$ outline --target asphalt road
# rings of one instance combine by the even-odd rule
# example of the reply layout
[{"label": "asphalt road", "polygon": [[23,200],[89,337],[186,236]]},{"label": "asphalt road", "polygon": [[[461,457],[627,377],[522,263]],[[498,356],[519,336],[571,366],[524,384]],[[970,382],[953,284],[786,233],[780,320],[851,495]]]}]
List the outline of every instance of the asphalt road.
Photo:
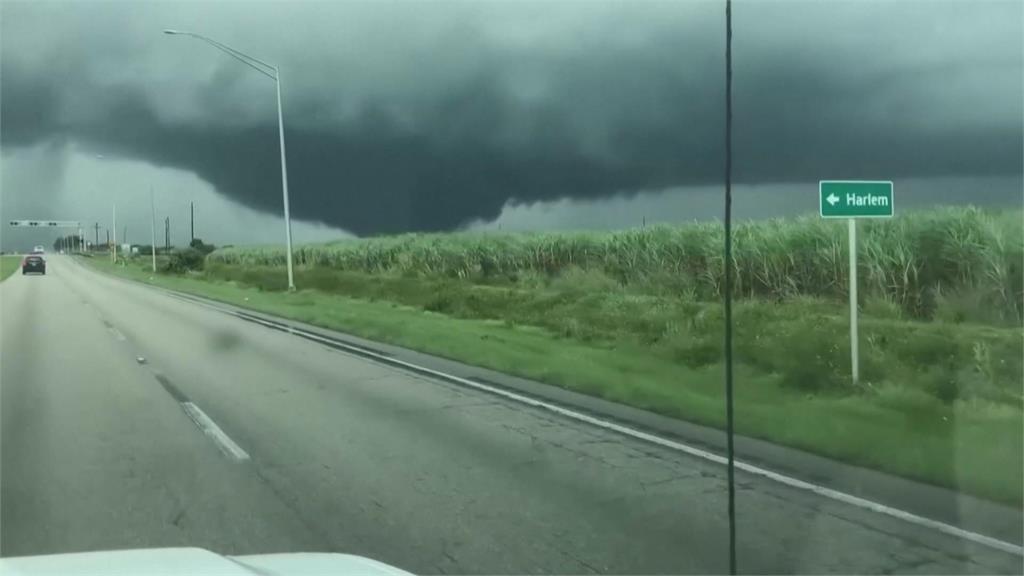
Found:
[{"label": "asphalt road", "polygon": [[[8,556],[92,550],[191,545],[227,554],[299,551],[335,551],[365,555],[419,573],[708,573],[728,570],[725,473],[719,465],[490,395],[366,360],[278,331],[267,329],[136,284],[98,274],[64,258],[51,255],[47,276],[14,276],[0,284],[0,552]],[[1021,557],[738,472],[738,559],[742,572],[945,573],[1021,573]]]}]

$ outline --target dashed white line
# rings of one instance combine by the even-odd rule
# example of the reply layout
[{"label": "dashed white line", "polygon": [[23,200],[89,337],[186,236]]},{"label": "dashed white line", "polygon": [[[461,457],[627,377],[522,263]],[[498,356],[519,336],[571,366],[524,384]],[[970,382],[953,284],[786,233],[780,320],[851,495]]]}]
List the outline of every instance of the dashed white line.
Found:
[{"label": "dashed white line", "polygon": [[248,453],[236,443],[207,415],[197,406],[191,402],[187,401],[181,403],[183,409],[190,418],[207,436],[211,438],[220,450],[227,456],[237,461],[243,461],[251,459]]}]

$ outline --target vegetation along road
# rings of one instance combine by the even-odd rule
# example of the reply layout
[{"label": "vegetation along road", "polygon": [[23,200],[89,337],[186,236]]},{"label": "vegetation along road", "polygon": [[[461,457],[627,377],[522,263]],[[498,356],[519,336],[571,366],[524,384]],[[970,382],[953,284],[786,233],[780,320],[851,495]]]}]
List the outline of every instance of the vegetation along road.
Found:
[{"label": "vegetation along road", "polygon": [[[808,218],[743,223],[736,231],[737,432],[842,460],[1013,504],[1022,502],[1022,262],[1021,212],[991,213],[968,207],[903,214],[891,221],[864,222],[860,249],[862,381],[856,388],[850,383],[845,225]],[[614,232],[413,234],[301,246],[296,251],[298,293],[287,293],[282,248],[226,248],[204,255],[187,251],[161,257],[161,274],[151,275],[146,257],[115,268],[99,257],[92,264],[140,280],[541,381],[675,417],[714,426],[722,426],[722,229],[713,222],[673,227],[652,227]]]}]

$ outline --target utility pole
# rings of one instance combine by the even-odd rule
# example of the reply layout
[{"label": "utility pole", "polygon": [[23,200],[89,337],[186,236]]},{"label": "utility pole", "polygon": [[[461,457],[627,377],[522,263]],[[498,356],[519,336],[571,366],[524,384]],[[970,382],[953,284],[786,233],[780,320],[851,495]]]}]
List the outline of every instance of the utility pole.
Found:
[{"label": "utility pole", "polygon": [[113,233],[112,254],[112,258],[114,263],[116,264],[117,254],[117,248],[116,225],[116,203],[113,207],[113,220],[112,225]]},{"label": "utility pole", "polygon": [[190,202],[191,220],[191,226],[190,247],[191,245],[191,241],[195,240],[194,218],[194,202]]},{"label": "utility pole", "polygon": [[165,250],[170,251],[170,236],[169,217],[165,217]]},{"label": "utility pole", "polygon": [[98,222],[96,222],[94,226],[95,232],[95,240],[94,245],[98,245],[99,244],[98,239],[98,233],[100,226]]},{"label": "utility pole", "polygon": [[727,494],[729,574],[737,575],[736,538],[735,478],[734,441],[734,414],[732,312],[733,269],[732,242],[732,50],[732,0],[726,0],[725,11],[725,139],[724,249],[724,306],[725,336],[724,340],[727,454]]},{"label": "utility pole", "polygon": [[150,190],[151,200],[151,248],[152,268],[152,272],[156,272],[155,234],[155,203],[152,185]]}]

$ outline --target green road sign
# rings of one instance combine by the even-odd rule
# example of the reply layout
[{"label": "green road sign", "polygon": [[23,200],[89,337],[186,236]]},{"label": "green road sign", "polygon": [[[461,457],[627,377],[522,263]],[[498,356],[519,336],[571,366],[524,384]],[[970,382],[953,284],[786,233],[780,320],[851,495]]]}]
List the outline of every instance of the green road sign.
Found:
[{"label": "green road sign", "polygon": [[891,181],[819,181],[820,216],[824,218],[892,218],[894,211],[893,185]]}]

